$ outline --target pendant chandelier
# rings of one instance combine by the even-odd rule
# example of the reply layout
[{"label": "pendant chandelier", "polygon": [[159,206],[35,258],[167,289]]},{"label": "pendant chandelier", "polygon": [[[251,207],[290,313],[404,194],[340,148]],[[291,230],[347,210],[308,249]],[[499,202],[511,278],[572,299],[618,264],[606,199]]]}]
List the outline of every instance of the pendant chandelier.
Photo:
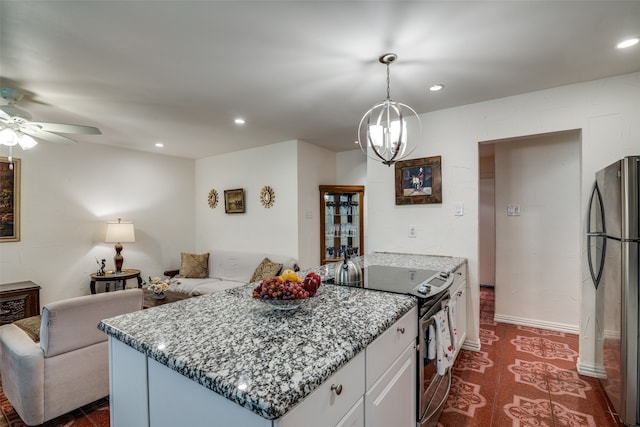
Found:
[{"label": "pendant chandelier", "polygon": [[[358,132],[358,142],[362,150],[367,156],[388,166],[409,156],[415,149],[422,130],[422,125],[419,117],[415,110],[403,103],[392,101],[390,97],[390,64],[397,59],[397,55],[393,53],[386,53],[379,58],[379,62],[386,65],[387,97],[384,101],[375,105],[365,113],[360,122]],[[408,138],[407,126],[415,126],[417,133],[412,132],[412,138]],[[412,118],[412,123],[408,124],[408,118]]]}]

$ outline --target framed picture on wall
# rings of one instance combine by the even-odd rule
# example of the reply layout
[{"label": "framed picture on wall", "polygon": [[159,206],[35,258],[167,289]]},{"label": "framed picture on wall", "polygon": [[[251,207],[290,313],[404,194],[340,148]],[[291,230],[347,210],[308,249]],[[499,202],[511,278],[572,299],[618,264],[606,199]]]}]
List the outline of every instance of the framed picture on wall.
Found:
[{"label": "framed picture on wall", "polygon": [[224,190],[225,206],[225,213],[245,213],[244,189],[234,189],[232,190]]},{"label": "framed picture on wall", "polygon": [[442,203],[441,156],[428,157],[395,162],[395,195],[396,205],[425,204],[433,204]]},{"label": "framed picture on wall", "polygon": [[0,157],[0,243],[5,242],[13,242],[20,241],[20,159],[12,158],[11,162],[7,157]]}]

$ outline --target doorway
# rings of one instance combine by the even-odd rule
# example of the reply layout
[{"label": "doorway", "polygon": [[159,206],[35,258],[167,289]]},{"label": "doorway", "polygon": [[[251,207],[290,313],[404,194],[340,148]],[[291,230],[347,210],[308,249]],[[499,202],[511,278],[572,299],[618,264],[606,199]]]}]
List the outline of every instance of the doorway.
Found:
[{"label": "doorway", "polygon": [[580,269],[580,130],[567,131],[481,142],[479,146],[479,284],[495,287],[495,320],[556,330],[577,331],[579,323]]}]

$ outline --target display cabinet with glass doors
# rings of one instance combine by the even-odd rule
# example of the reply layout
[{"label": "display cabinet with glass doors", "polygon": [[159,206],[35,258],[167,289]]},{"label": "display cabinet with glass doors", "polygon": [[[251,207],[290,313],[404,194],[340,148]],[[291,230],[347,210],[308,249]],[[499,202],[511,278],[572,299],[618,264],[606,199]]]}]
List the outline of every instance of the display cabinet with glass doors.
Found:
[{"label": "display cabinet with glass doors", "polygon": [[320,236],[321,247],[320,248],[321,264],[339,261],[344,258],[345,251],[350,257],[364,254],[364,245],[363,227],[364,223],[363,208],[364,186],[333,186],[319,185],[320,199],[321,225]]}]

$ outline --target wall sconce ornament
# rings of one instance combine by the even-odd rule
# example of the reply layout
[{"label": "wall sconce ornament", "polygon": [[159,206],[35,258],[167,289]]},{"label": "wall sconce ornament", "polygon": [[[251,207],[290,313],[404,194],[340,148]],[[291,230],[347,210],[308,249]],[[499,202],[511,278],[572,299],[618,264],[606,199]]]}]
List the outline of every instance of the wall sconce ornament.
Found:
[{"label": "wall sconce ornament", "polygon": [[217,206],[218,202],[218,194],[216,190],[215,189],[211,189],[208,195],[208,204],[211,209],[213,209]]},{"label": "wall sconce ornament", "polygon": [[261,191],[260,194],[260,201],[262,205],[266,208],[268,208],[272,207],[275,201],[275,194],[273,190],[270,186],[264,186]]}]

